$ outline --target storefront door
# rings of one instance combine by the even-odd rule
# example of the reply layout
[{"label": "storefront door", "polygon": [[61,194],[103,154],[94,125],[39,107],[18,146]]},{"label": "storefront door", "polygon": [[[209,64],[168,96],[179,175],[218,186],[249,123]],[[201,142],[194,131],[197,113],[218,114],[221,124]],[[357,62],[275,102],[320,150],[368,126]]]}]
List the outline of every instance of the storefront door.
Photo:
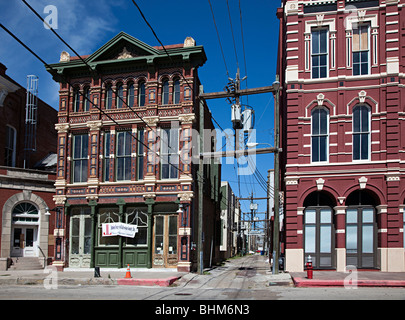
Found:
[{"label": "storefront door", "polygon": [[177,253],[177,215],[157,215],[154,217],[153,234],[153,258],[152,256],[153,267],[176,267],[178,262]]},{"label": "storefront door", "polygon": [[315,207],[305,209],[304,226],[304,237],[305,259],[304,264],[310,255],[312,259],[313,267],[317,269],[329,269],[333,267],[334,263],[333,259],[334,239],[334,231],[333,216],[331,208]]},{"label": "storefront door", "polygon": [[69,262],[69,266],[72,267],[86,268],[90,267],[91,255],[91,234],[92,222],[91,218],[89,214],[90,209],[86,208],[78,208],[73,211],[70,220],[70,241]]},{"label": "storefront door", "polygon": [[37,226],[14,226],[12,234],[13,235],[12,244],[12,256],[19,257],[32,257],[37,256],[37,230],[38,230]]},{"label": "storefront door", "polygon": [[355,266],[357,268],[376,268],[376,230],[375,213],[374,208],[362,207],[352,208],[354,207],[348,207],[346,214],[346,264]]}]

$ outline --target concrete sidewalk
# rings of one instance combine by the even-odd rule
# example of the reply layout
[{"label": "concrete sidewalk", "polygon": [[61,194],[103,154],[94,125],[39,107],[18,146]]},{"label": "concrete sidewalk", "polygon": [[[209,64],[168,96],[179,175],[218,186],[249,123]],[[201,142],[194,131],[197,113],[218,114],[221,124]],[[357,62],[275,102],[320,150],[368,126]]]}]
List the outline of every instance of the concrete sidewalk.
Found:
[{"label": "concrete sidewalk", "polygon": [[39,270],[22,270],[18,271],[14,270],[0,271],[0,285],[42,285],[45,283],[54,283],[53,281],[59,285],[121,285],[168,286],[180,278],[187,273],[183,272],[179,272],[175,269],[140,269],[134,268],[130,270],[132,278],[125,278],[126,272],[126,268],[118,269],[100,269],[100,277],[94,277],[94,269],[66,269],[62,272],[57,272],[53,269],[48,267],[47,269]]},{"label": "concrete sidewalk", "polygon": [[307,272],[291,272],[290,274],[295,287],[374,287],[405,287],[405,272],[391,272],[369,271],[363,271],[359,271],[349,272],[348,273],[331,271],[313,271],[313,279],[307,279]]},{"label": "concrete sidewalk", "polygon": [[[169,286],[179,279],[183,278],[185,282],[197,279],[195,273],[191,273],[179,272],[175,269],[161,268],[154,268],[150,269],[142,268],[134,268],[130,269],[132,278],[125,278],[126,272],[126,268],[117,269],[110,268],[100,269],[100,277],[94,277],[94,269],[76,269],[68,268],[61,272],[56,272],[53,268],[49,268],[42,270],[24,270],[18,271],[14,270],[0,271],[0,285],[42,285],[55,282],[59,285],[131,285],[154,286]],[[246,268],[242,268],[238,269],[241,275],[250,276],[251,269],[255,269],[257,274],[256,278],[262,282],[264,280],[268,286],[290,285],[292,284],[296,287],[353,287],[358,286],[381,287],[405,287],[405,272],[358,271],[347,273],[331,271],[313,271],[313,279],[307,279],[307,272],[302,272],[280,273],[276,275],[272,275],[267,262],[264,257],[259,258]],[[219,270],[222,268],[214,268],[213,270]],[[210,278],[204,275],[204,278]],[[183,279],[179,283],[180,286]]]}]

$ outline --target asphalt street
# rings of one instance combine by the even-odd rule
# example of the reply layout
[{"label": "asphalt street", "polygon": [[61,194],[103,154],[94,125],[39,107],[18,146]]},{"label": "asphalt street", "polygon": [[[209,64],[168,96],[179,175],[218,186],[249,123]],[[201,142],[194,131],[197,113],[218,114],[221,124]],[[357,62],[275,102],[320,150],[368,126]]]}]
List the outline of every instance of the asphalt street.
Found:
[{"label": "asphalt street", "polygon": [[59,285],[53,289],[47,289],[42,285],[4,285],[0,286],[0,300],[137,300],[231,300],[235,301],[248,300],[405,300],[405,288],[358,288],[354,289],[336,288],[297,288],[293,287],[291,280],[287,275],[272,275],[265,257],[255,255],[228,260],[224,265],[210,270],[201,275],[190,273],[186,275],[169,287],[147,286],[99,285],[95,286],[87,285]]}]

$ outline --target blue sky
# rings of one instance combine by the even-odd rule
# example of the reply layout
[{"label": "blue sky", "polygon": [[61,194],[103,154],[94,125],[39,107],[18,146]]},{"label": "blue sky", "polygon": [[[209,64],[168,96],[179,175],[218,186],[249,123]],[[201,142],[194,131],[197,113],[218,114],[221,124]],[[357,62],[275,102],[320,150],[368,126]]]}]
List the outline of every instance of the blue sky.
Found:
[{"label": "blue sky", "polygon": [[[58,33],[81,55],[91,54],[122,30],[123,31],[154,47],[159,44],[133,4],[131,0],[68,0],[26,0],[30,5],[45,18],[44,8],[48,5],[53,5],[57,8],[58,20]],[[208,59],[205,65],[199,69],[199,75],[205,92],[213,92],[222,91],[228,80],[208,0],[175,0],[171,1],[155,0],[137,0],[138,4],[164,45],[183,43],[187,36],[193,37],[199,45],[203,45]],[[228,0],[229,4],[238,60],[242,76],[249,76],[241,86],[251,88],[271,85],[275,79],[279,22],[275,15],[281,0],[241,0],[243,28],[247,73],[245,68],[239,11],[239,0]],[[59,39],[49,30],[45,29],[42,22],[20,0],[8,1],[2,0],[0,6],[0,21],[28,45],[43,59],[48,63],[58,62],[61,51],[69,51]],[[7,74],[25,87],[27,74],[39,75],[39,97],[56,109],[58,105],[58,85],[54,82],[41,63],[6,33],[0,29],[0,61],[8,67]],[[273,145],[274,105],[272,93],[243,97],[242,103],[252,105],[256,116],[255,128],[257,133],[257,142]],[[237,70],[237,64],[226,0],[211,0],[229,74],[233,78]],[[222,178],[229,181],[235,193],[243,197],[249,196],[252,191],[256,197],[264,197],[265,193],[252,175],[240,176],[240,195],[236,170],[236,165],[223,162]],[[223,129],[232,127],[230,119],[230,106],[223,98],[207,102],[214,117]],[[262,175],[267,178],[267,170],[273,167],[273,158],[271,154],[256,155],[256,166]],[[258,201],[260,213],[266,209],[265,201]],[[242,211],[249,211],[248,201],[242,201]]]}]

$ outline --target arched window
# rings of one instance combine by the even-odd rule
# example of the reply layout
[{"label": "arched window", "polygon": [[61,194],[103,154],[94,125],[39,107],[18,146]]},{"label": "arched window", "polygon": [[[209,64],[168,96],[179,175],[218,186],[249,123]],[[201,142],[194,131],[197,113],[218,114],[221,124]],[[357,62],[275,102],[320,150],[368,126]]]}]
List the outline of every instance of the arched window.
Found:
[{"label": "arched window", "polygon": [[122,108],[123,106],[123,86],[121,83],[117,85],[116,96],[116,104],[117,108]]},{"label": "arched window", "polygon": [[73,93],[73,112],[79,112],[80,104],[80,93],[79,88],[74,88]]},{"label": "arched window", "polygon": [[164,80],[162,84],[162,104],[165,105],[169,104],[169,82],[168,80]]},{"label": "arched window", "polygon": [[131,106],[131,109],[134,105],[135,89],[135,88],[133,83],[131,83],[128,85],[127,94],[127,102],[130,108]]},{"label": "arched window", "polygon": [[353,160],[368,160],[370,156],[370,108],[365,105],[358,105],[353,108]]},{"label": "arched window", "polygon": [[328,160],[328,113],[327,109],[323,108],[317,108],[312,111],[312,162],[319,162]]},{"label": "arched window", "polygon": [[87,112],[88,110],[89,112],[90,100],[90,88],[88,87],[87,86],[84,90],[84,99],[83,97],[84,102],[84,106],[83,111]]},{"label": "arched window", "polygon": [[37,208],[32,204],[27,202],[24,202],[17,204],[14,208],[12,212],[12,217],[13,223],[38,223],[39,221],[39,212]]},{"label": "arched window", "polygon": [[138,106],[145,106],[145,102],[146,86],[144,81],[143,81],[139,83],[138,90]]},{"label": "arched window", "polygon": [[177,78],[174,82],[174,92],[173,103],[175,104],[179,104],[180,102],[180,80],[178,79]]},{"label": "arched window", "polygon": [[109,85],[106,85],[105,94],[105,108],[107,109],[111,109],[112,105],[112,88],[111,84],[107,84]]}]

